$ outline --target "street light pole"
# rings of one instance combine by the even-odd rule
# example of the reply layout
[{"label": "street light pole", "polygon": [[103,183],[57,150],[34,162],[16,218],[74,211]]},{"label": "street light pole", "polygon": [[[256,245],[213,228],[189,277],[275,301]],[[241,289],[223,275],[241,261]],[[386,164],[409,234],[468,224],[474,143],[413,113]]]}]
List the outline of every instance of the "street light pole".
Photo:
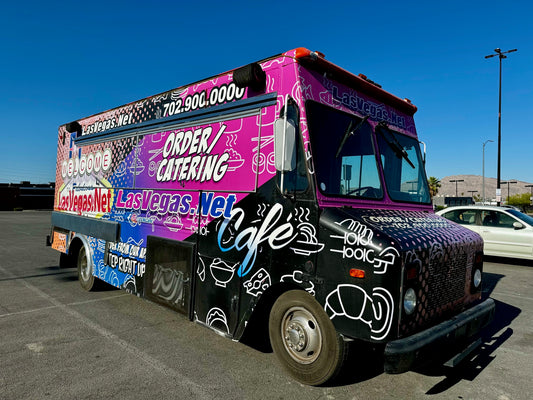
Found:
[{"label": "street light pole", "polygon": [[456,196],[454,197],[458,197],[457,194],[458,196],[457,186],[458,182],[464,182],[464,180],[450,180],[451,183],[454,183],[455,181],[456,191]]},{"label": "street light pole", "polygon": [[502,59],[507,58],[506,54],[517,51],[517,49],[514,49],[502,52],[500,48],[497,48],[494,50],[496,54],[491,54],[484,57],[487,58],[491,58],[497,56],[499,57],[499,99],[498,122],[498,147],[497,170],[497,205],[500,206],[501,200],[501,184],[500,180],[501,176],[501,104],[502,64]]},{"label": "street light pole", "polygon": [[507,184],[508,188],[507,204],[508,202],[509,204],[510,192],[510,184],[517,184],[517,181],[508,181],[504,182],[501,182],[501,184]]},{"label": "street light pole", "polygon": [[526,189],[528,187],[531,189],[530,204],[533,205],[533,185],[531,184],[527,185],[525,185]]},{"label": "street light pole", "polygon": [[483,203],[484,205],[486,200],[485,197],[485,145],[489,142],[493,142],[493,140],[488,140],[483,143],[483,148],[482,167],[482,195]]}]

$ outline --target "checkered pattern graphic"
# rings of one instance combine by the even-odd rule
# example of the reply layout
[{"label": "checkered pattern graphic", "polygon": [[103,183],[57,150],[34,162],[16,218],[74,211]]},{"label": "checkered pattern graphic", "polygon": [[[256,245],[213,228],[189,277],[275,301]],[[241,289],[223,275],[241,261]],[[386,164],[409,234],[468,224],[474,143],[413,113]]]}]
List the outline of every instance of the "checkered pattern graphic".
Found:
[{"label": "checkered pattern graphic", "polygon": [[405,279],[403,293],[409,286],[414,289],[418,298],[417,306],[413,314],[409,316],[402,312],[399,325],[400,337],[413,334],[446,319],[460,311],[470,304],[479,299],[479,293],[472,294],[470,289],[472,268],[476,252],[481,251],[483,247],[482,241],[478,235],[464,228],[443,219],[433,214],[417,211],[376,210],[365,212],[365,220],[383,218],[389,222],[377,223],[377,227],[398,241],[402,250],[402,267],[416,266],[418,274],[414,281]]},{"label": "checkered pattern graphic", "polygon": [[112,165],[109,171],[110,176],[106,177],[114,188],[131,188],[134,184],[133,180],[135,175],[133,172],[135,167],[135,155],[134,148],[136,139],[135,137],[131,137],[111,142],[112,155]]}]

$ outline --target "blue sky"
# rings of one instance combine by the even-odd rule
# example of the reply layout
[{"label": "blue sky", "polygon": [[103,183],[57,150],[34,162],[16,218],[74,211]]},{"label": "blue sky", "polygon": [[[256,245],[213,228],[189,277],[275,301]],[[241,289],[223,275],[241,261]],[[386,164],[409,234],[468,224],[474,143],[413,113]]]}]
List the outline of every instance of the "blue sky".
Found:
[{"label": "blue sky", "polygon": [[323,52],[329,60],[354,73],[363,73],[398,97],[411,99],[419,110],[415,116],[420,139],[427,144],[427,174],[438,178],[460,174],[482,175],[482,143],[487,140],[495,140],[485,146],[485,176],[496,177],[498,104],[498,58],[483,59],[496,48],[518,50],[503,61],[502,136],[502,180],[513,179],[533,182],[532,153],[533,136],[529,117],[533,115],[533,3],[529,1],[364,1],[207,1],[113,1],[69,2],[28,0],[23,2],[4,2],[0,7],[0,135],[3,145],[0,160],[0,182],[47,182],[55,180],[56,136],[59,125],[195,81],[297,47],[305,47]]}]

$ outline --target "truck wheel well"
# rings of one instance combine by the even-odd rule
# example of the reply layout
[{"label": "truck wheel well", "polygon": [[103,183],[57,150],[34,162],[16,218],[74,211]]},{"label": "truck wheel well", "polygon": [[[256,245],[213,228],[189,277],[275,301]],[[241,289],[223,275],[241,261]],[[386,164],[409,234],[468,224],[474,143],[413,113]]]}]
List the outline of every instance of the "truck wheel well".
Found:
[{"label": "truck wheel well", "polygon": [[76,237],[71,241],[67,254],[62,253],[60,259],[60,268],[77,268],[77,260],[80,248],[83,244],[82,240]]},{"label": "truck wheel well", "polygon": [[254,308],[250,318],[241,338],[240,341],[249,346],[263,352],[272,352],[269,335],[269,322],[270,310],[277,299],[284,293],[290,290],[303,290],[301,287],[293,283],[282,282],[278,284],[270,286],[261,296],[258,302]]}]

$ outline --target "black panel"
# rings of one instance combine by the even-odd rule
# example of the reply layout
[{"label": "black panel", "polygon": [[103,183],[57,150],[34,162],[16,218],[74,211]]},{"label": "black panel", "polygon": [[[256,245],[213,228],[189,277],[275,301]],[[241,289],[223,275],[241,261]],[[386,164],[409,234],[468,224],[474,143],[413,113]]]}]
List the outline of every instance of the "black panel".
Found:
[{"label": "black panel", "polygon": [[144,279],[145,285],[145,296],[149,299],[187,315],[192,320],[191,290],[192,266],[195,258],[195,245],[191,243],[178,241],[151,236],[147,236],[147,243],[146,274]]},{"label": "black panel", "polygon": [[55,227],[61,228],[79,233],[96,238],[114,242],[119,241],[120,235],[120,224],[117,222],[102,220],[70,214],[57,212],[52,212],[52,225]]}]

